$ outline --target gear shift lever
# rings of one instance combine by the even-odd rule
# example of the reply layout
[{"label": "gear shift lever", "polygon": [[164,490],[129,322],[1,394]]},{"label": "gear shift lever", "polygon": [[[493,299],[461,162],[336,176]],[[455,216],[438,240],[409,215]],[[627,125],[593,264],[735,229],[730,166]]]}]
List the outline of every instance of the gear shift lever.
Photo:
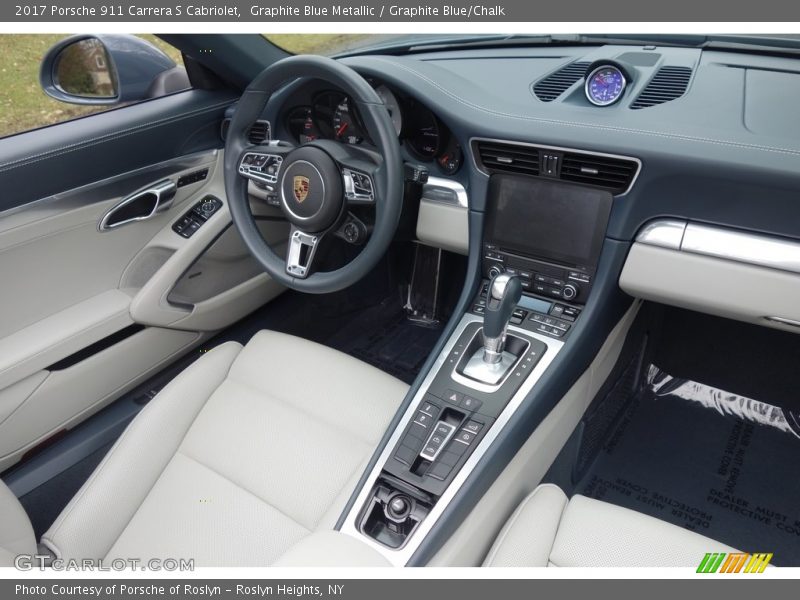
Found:
[{"label": "gear shift lever", "polygon": [[487,294],[487,300],[484,314],[483,335],[483,361],[490,364],[496,364],[501,361],[505,345],[507,326],[522,295],[522,287],[518,276],[502,273],[495,276],[490,282]]}]

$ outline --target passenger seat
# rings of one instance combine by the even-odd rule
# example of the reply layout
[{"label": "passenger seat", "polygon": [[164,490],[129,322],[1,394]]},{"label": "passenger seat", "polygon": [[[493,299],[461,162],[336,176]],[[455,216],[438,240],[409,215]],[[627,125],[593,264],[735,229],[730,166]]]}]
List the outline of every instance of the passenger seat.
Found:
[{"label": "passenger seat", "polygon": [[37,545],[32,526],[24,509],[10,489],[0,480],[0,567],[9,567],[14,566],[15,557],[20,554],[34,555],[37,551]]},{"label": "passenger seat", "polygon": [[535,489],[520,505],[503,528],[484,562],[484,566],[507,567],[697,567],[707,552],[738,552],[732,548],[699,534],[641,513],[577,494],[569,499],[559,487],[551,484],[544,484]]}]

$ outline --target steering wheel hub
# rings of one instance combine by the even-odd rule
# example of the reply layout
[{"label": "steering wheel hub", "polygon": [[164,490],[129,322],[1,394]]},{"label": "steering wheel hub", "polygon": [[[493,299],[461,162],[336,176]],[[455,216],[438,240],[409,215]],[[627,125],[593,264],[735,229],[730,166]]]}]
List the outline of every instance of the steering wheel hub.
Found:
[{"label": "steering wheel hub", "polygon": [[321,149],[310,146],[304,146],[293,151],[284,160],[280,177],[280,197],[281,207],[287,219],[301,231],[312,232],[322,232],[333,226],[341,214],[344,206],[343,187],[340,172],[332,158]]}]

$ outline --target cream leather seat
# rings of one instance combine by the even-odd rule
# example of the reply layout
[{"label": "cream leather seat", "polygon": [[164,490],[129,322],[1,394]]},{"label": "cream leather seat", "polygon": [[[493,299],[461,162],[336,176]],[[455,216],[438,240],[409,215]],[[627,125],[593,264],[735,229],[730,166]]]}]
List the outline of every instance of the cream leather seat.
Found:
[{"label": "cream leather seat", "polygon": [[730,547],[685,529],[637,512],[601,501],[577,495],[569,499],[558,486],[546,484],[540,486],[521,503],[504,527],[486,558],[483,566],[510,567],[697,567],[707,552],[737,552]]},{"label": "cream leather seat", "polygon": [[[197,566],[269,566],[292,545],[316,531],[332,530],[364,469],[408,388],[389,375],[341,353],[292,336],[262,330],[246,346],[229,342],[212,350],[185,370],[143,409],[41,540],[58,558],[194,558]],[[7,489],[0,496],[3,506],[0,563],[8,563],[15,553],[35,551],[35,541],[21,508]],[[19,526],[5,523],[8,518],[20,522]]]}]

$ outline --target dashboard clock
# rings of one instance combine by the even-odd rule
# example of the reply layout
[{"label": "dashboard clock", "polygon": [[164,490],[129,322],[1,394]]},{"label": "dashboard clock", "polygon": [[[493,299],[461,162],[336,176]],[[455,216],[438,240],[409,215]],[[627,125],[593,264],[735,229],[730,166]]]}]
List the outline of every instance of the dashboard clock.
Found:
[{"label": "dashboard clock", "polygon": [[623,70],[614,64],[599,64],[596,68],[590,70],[585,82],[585,93],[588,100],[593,104],[597,106],[608,106],[618,101],[621,97],[628,82],[627,78]]}]

